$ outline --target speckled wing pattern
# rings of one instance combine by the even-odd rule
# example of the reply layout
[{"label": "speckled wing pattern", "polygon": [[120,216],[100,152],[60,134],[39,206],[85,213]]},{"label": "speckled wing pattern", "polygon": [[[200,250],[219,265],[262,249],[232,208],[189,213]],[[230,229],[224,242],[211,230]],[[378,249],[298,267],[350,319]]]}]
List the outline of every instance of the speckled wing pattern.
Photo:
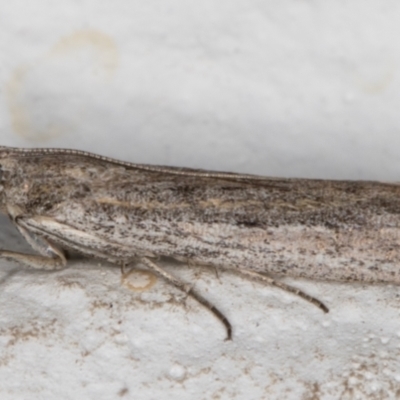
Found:
[{"label": "speckled wing pattern", "polygon": [[[362,181],[345,181],[272,178],[180,168],[133,164],[73,150],[47,149],[19,149],[0,147],[0,160],[2,187],[2,205],[33,247],[44,254],[47,242],[42,245],[40,240],[47,240],[62,249],[72,249],[85,255],[122,263],[165,256],[237,271],[257,279],[259,275],[288,276],[322,280],[400,283],[399,258],[400,186],[396,184]],[[276,284],[276,280],[269,279],[268,283]],[[317,299],[305,298],[313,302]]]}]

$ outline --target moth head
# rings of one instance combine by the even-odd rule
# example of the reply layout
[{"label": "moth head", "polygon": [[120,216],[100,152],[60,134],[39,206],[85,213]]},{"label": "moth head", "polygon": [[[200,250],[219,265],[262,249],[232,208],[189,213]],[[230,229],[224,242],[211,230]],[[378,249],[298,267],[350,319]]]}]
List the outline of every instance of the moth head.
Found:
[{"label": "moth head", "polygon": [[10,160],[15,150],[15,149],[8,147],[0,146],[0,208],[4,208],[5,200],[5,188],[10,169]]}]

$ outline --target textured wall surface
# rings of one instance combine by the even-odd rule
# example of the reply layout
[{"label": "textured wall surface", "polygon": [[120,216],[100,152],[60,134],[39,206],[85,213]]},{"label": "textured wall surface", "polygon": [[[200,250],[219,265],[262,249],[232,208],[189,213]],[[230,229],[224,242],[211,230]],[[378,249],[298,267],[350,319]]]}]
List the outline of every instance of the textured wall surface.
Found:
[{"label": "textured wall surface", "polygon": [[[0,145],[78,148],[131,161],[255,173],[265,175],[360,179],[399,180],[400,114],[400,40],[400,5],[394,1],[282,1],[278,2],[213,0],[79,1],[17,0],[0,5]],[[122,276],[118,268],[89,260],[72,260],[71,267],[60,272],[29,271],[0,260],[0,399],[161,399],[395,399],[400,397],[400,287],[368,286],[289,280],[293,284],[324,301],[331,309],[327,316],[311,305],[282,291],[244,280],[231,274],[166,263],[169,269],[191,283],[225,312],[234,326],[234,341],[225,343],[223,327],[208,312],[160,280],[144,272]],[[28,249],[4,218],[0,222],[1,248]]]}]

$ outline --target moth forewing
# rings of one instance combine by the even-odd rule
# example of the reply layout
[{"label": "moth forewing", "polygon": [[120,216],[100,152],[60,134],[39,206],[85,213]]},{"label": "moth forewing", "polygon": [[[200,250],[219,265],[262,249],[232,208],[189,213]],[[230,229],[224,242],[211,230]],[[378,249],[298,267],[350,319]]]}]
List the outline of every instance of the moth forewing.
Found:
[{"label": "moth forewing", "polygon": [[271,178],[179,168],[133,164],[75,150],[47,149],[21,149],[0,147],[1,183],[3,187],[2,204],[25,238],[40,255],[33,257],[4,250],[0,255],[19,261],[32,267],[58,268],[65,265],[64,249],[73,249],[87,256],[103,259],[119,264],[141,262],[174,285],[187,292],[209,309],[225,324],[229,339],[231,334],[230,324],[223,314],[187,284],[165,271],[156,260],[161,256],[235,270],[244,276],[274,285],[297,294],[326,311],[326,306],[318,300],[276,279],[287,276],[326,280],[400,283],[399,260],[400,187],[396,184],[355,181],[336,181]]}]

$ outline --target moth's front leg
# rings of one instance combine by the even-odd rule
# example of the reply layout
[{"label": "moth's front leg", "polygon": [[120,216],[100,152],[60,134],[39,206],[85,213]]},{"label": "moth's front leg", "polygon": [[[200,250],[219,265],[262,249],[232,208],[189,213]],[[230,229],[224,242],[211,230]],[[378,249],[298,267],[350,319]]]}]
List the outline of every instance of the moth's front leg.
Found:
[{"label": "moth's front leg", "polygon": [[60,249],[43,237],[31,232],[24,227],[18,224],[18,218],[13,218],[13,221],[19,231],[33,249],[41,255],[33,255],[9,251],[4,250],[0,250],[0,258],[4,258],[9,260],[16,261],[27,267],[38,269],[52,270],[61,269],[65,267],[67,263],[65,255],[61,249]]}]

